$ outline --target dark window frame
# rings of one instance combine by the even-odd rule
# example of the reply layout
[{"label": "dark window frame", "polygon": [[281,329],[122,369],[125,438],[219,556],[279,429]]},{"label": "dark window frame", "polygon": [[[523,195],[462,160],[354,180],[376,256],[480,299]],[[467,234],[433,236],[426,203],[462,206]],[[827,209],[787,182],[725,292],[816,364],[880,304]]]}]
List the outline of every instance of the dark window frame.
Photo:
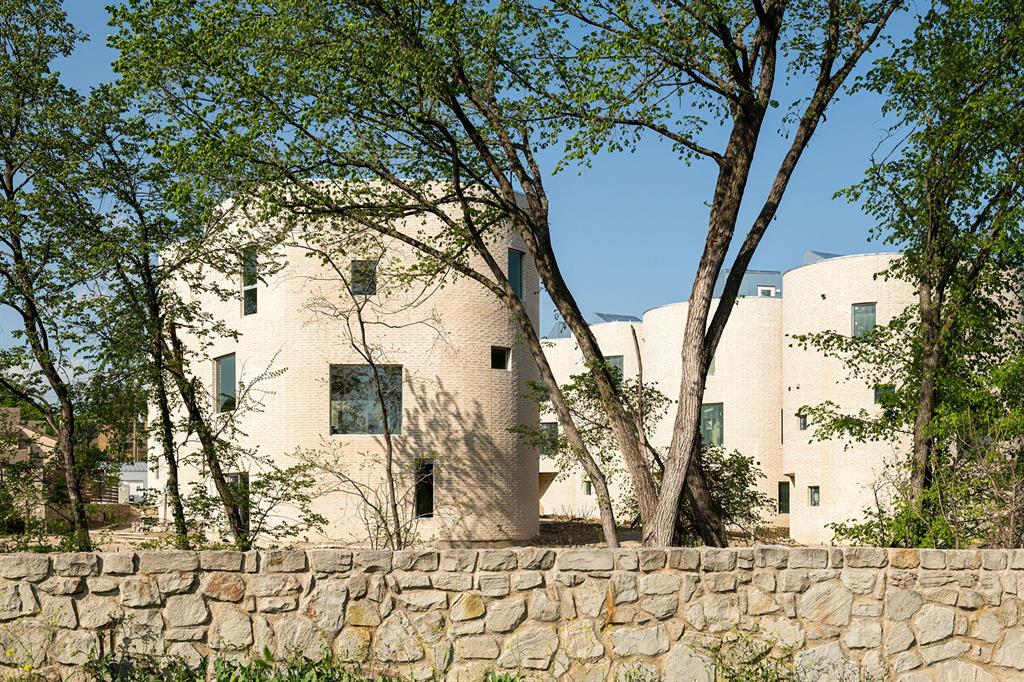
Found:
[{"label": "dark window frame", "polygon": [[436,510],[436,482],[435,478],[436,472],[435,460],[430,458],[416,459],[414,477],[414,515],[416,519],[433,518]]},{"label": "dark window frame", "polygon": [[789,514],[791,507],[791,486],[789,481],[778,481],[777,492],[777,514]]},{"label": "dark window frame", "polygon": [[516,249],[508,248],[508,260],[507,275],[511,286],[516,294],[520,299],[524,299],[525,283],[525,275],[524,271],[525,257],[525,253]]},{"label": "dark window frame", "polygon": [[249,247],[243,252],[242,283],[242,312],[243,316],[255,315],[258,311],[258,252],[255,247]]},{"label": "dark window frame", "polygon": [[359,259],[350,261],[350,281],[351,290],[353,295],[369,296],[377,294],[377,272],[378,260]]},{"label": "dark window frame", "polygon": [[511,348],[502,346],[491,346],[491,370],[508,371],[512,370]]}]

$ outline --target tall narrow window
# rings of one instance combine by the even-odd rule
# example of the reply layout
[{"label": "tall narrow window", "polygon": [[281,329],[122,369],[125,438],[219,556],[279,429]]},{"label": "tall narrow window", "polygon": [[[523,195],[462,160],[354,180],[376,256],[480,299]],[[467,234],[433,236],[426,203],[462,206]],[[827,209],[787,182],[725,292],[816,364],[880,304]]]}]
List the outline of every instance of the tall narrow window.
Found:
[{"label": "tall narrow window", "polygon": [[583,480],[585,481],[583,483],[584,493],[585,496],[593,496],[593,485],[591,480],[588,478]]},{"label": "tall narrow window", "polygon": [[548,456],[553,456],[557,454],[558,446],[558,422],[540,422],[540,428],[541,442],[540,447],[541,453]]},{"label": "tall narrow window", "polygon": [[790,514],[790,483],[787,481],[778,481],[778,514]]},{"label": "tall narrow window", "polygon": [[258,278],[258,259],[257,252],[253,247],[245,250],[243,257],[243,276],[242,280],[243,298],[243,315],[251,315],[256,313],[258,308],[258,292],[257,288]]},{"label": "tall narrow window", "polygon": [[714,355],[709,363],[707,375],[710,376],[715,376],[716,370],[716,358]]},{"label": "tall narrow window", "polygon": [[373,369],[368,365],[330,365],[330,414],[332,434],[383,434],[385,430],[385,413],[389,432],[393,434],[400,434],[402,421],[402,365],[378,365],[377,370],[384,400],[382,405],[373,381]]},{"label": "tall narrow window", "polygon": [[517,296],[522,300],[524,293],[524,280],[523,265],[524,253],[513,249],[509,249],[508,254],[508,278],[511,285]]},{"label": "tall narrow window", "polygon": [[803,431],[808,429],[809,423],[809,419],[807,413],[803,411],[799,411],[797,416],[799,421],[799,430]]},{"label": "tall narrow window", "polygon": [[434,460],[424,459],[416,461],[415,498],[415,518],[432,518],[434,514]]},{"label": "tall narrow window", "polygon": [[225,473],[225,482],[226,482],[233,501],[238,508],[241,516],[243,530],[249,532],[250,504],[249,481],[249,474],[245,472],[234,472],[232,473]]},{"label": "tall narrow window", "polygon": [[234,353],[215,359],[215,375],[216,409],[218,413],[234,410],[236,403],[236,366]]},{"label": "tall narrow window", "polygon": [[723,443],[724,429],[724,409],[722,403],[710,403],[701,406],[701,438],[704,445],[708,447],[721,447]]},{"label": "tall narrow window", "polygon": [[376,293],[377,286],[376,275],[377,261],[373,260],[355,260],[351,262],[351,287],[353,295],[372,295]]},{"label": "tall narrow window", "polygon": [[820,507],[820,486],[808,486],[808,500],[809,506],[814,507]]},{"label": "tall narrow window", "polygon": [[876,303],[858,303],[852,305],[852,337],[860,337],[872,330],[876,325]]}]

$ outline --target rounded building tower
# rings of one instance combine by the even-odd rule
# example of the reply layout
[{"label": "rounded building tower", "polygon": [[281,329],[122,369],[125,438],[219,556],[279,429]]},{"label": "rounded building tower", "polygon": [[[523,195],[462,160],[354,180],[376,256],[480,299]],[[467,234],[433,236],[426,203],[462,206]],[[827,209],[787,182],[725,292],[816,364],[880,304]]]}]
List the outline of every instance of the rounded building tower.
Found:
[{"label": "rounded building tower", "polygon": [[790,537],[804,544],[832,542],[832,532],[827,524],[863,518],[863,510],[874,504],[874,493],[886,465],[899,455],[900,444],[881,443],[850,443],[840,440],[819,440],[814,437],[814,425],[801,409],[831,401],[845,414],[878,410],[876,388],[849,377],[849,370],[842,360],[826,356],[817,350],[801,348],[791,336],[829,330],[855,336],[878,324],[886,324],[914,303],[913,290],[907,283],[874,276],[888,268],[896,254],[867,254],[830,258],[796,268],[784,274],[785,295],[782,319],[784,342],[782,357],[783,393],[783,472],[791,482],[790,509]]},{"label": "rounded building tower", "polygon": [[[326,263],[301,243],[280,247],[275,268],[250,255],[235,280],[220,277],[218,283],[239,293],[226,301],[212,294],[200,294],[201,308],[238,334],[190,342],[199,355],[192,371],[211,387],[211,412],[231,412],[238,426],[238,444],[283,467],[301,461],[312,462],[319,485],[312,508],[329,521],[322,534],[310,535],[308,540],[365,543],[379,536],[380,509],[385,509],[388,434],[401,522],[418,540],[447,545],[522,543],[538,532],[538,468],[536,451],[510,430],[513,426],[538,423],[538,406],[526,397],[527,382],[539,376],[513,313],[477,281],[449,275],[427,283],[408,276],[417,255],[401,242],[379,242],[371,252]],[[490,250],[500,260],[506,256],[508,277],[519,291],[535,327],[539,318],[538,275],[517,233],[495,236]],[[253,483],[260,474],[258,463],[253,470],[229,471],[229,478]],[[202,480],[194,467],[181,473],[185,484]],[[375,366],[384,400],[380,400],[372,379]],[[429,220],[417,218],[414,230],[429,229]],[[162,489],[166,481],[157,474],[154,487]],[[289,509],[274,512],[288,520]],[[483,261],[469,263],[484,272]]]}]

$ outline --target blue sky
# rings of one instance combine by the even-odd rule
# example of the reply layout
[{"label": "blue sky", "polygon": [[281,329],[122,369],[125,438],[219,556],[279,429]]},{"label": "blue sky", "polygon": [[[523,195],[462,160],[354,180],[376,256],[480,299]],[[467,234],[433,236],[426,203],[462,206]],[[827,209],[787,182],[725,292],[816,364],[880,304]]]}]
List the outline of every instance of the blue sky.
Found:
[{"label": "blue sky", "polygon": [[[649,308],[687,298],[694,269],[702,251],[708,213],[706,204],[714,182],[714,167],[707,161],[688,167],[679,161],[668,146],[653,139],[645,141],[635,154],[601,155],[584,172],[570,169],[547,179],[555,246],[561,267],[583,310],[639,314]],[[804,249],[849,253],[889,249],[868,242],[869,223],[858,208],[832,196],[838,190],[858,180],[882,132],[881,98],[862,92],[835,102],[797,169],[776,218],[752,263],[753,268],[786,270],[801,264]],[[64,4],[73,23],[91,38],[58,67],[70,85],[85,89],[113,76],[109,65],[115,54],[105,46],[107,14],[102,0],[70,0]],[[750,181],[739,228],[743,231],[757,211],[789,141],[778,135],[778,119],[766,123],[759,146],[759,158]],[[542,304],[542,331],[547,331],[553,319],[548,301]],[[893,35],[902,36],[911,24],[903,18],[891,26]],[[8,313],[0,312],[0,329],[13,323]],[[793,97],[779,96],[784,104]]]}]

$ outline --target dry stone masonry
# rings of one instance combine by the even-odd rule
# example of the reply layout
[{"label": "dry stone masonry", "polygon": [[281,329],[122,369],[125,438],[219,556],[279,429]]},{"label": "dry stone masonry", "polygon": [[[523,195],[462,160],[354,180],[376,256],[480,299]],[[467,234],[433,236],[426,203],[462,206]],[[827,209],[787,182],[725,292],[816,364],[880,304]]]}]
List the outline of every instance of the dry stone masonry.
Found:
[{"label": "dry stone masonry", "polygon": [[296,652],[315,659],[329,649],[344,658],[423,679],[480,680],[486,671],[516,671],[526,678],[599,682],[638,668],[669,682],[713,680],[712,650],[718,642],[739,637],[778,643],[778,651],[791,651],[808,680],[895,680],[913,682],[1024,680],[1024,630],[1018,581],[1024,589],[1024,551],[889,550],[874,548],[792,548],[770,546],[734,549],[522,549],[377,551],[340,549],[190,552],[186,551],[0,555],[0,635],[5,665],[67,676],[92,655],[116,650],[178,656],[197,663],[202,655],[239,658],[268,647],[281,658]]}]

